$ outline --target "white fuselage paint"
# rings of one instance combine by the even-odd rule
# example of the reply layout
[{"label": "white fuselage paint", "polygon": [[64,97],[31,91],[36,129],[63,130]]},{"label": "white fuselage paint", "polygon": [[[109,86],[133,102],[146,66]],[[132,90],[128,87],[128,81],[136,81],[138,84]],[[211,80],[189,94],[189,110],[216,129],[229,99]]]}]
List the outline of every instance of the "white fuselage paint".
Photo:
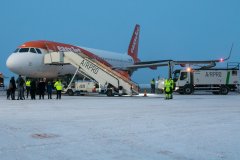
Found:
[{"label": "white fuselage paint", "polygon": [[[8,57],[6,64],[9,69],[14,73],[29,77],[38,78],[55,78],[59,76],[59,75],[72,74],[76,71],[76,68],[71,65],[45,65],[43,61],[44,61],[44,56],[47,52],[46,50],[42,49],[41,48],[42,54],[33,53],[29,52],[13,53]],[[126,54],[120,54],[118,53],[101,50],[83,47],[80,47],[100,57],[106,61],[114,67],[118,67],[123,68],[133,64],[134,62],[131,56],[130,56]]]}]

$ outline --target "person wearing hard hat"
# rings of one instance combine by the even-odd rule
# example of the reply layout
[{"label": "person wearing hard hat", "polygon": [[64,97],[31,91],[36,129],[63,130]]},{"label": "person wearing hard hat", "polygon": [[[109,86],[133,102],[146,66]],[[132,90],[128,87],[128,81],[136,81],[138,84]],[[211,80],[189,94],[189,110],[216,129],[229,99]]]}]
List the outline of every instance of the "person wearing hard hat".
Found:
[{"label": "person wearing hard hat", "polygon": [[27,97],[26,97],[27,99],[30,92],[31,82],[31,80],[27,78],[25,84],[27,93]]},{"label": "person wearing hard hat", "polygon": [[57,80],[54,85],[54,87],[55,87],[57,92],[57,96],[56,99],[61,99],[61,98],[62,84],[60,80],[57,79]]}]

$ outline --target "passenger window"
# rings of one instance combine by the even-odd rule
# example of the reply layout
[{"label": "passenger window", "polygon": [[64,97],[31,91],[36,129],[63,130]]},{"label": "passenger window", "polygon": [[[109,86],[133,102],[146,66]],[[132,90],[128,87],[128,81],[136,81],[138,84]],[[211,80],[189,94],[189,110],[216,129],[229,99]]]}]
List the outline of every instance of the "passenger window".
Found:
[{"label": "passenger window", "polygon": [[18,48],[12,53],[17,53],[19,50],[19,48]]},{"label": "passenger window", "polygon": [[38,54],[41,54],[42,53],[40,49],[36,48]]},{"label": "passenger window", "polygon": [[32,49],[31,47],[30,52],[35,53],[36,53],[36,51],[33,47]]},{"label": "passenger window", "polygon": [[29,50],[29,48],[21,48],[19,51],[20,53],[24,52],[28,52]]},{"label": "passenger window", "polygon": [[187,72],[181,72],[180,80],[183,80],[187,78]]}]

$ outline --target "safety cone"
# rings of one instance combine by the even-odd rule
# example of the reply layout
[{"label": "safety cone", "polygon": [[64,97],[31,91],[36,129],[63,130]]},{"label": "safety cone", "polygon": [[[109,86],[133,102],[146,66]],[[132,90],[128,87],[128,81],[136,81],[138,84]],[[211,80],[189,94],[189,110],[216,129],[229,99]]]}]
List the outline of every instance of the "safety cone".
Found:
[{"label": "safety cone", "polygon": [[144,91],[144,97],[148,96],[147,95],[146,88]]}]

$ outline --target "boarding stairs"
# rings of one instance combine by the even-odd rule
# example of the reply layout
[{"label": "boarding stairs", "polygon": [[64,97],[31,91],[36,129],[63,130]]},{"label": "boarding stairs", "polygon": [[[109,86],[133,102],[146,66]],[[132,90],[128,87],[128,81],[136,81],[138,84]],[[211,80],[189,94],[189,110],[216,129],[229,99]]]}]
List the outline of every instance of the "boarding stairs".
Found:
[{"label": "boarding stairs", "polygon": [[51,53],[47,53],[44,57],[44,63],[50,65],[59,65],[70,64],[74,66],[82,72],[91,77],[99,83],[104,87],[109,84],[114,87],[114,91],[120,92],[120,94],[127,94],[129,95],[138,94],[139,89],[137,84],[136,84],[127,78],[111,68],[95,59],[91,59],[86,55],[80,52],[81,53],[71,52],[49,52]]}]

